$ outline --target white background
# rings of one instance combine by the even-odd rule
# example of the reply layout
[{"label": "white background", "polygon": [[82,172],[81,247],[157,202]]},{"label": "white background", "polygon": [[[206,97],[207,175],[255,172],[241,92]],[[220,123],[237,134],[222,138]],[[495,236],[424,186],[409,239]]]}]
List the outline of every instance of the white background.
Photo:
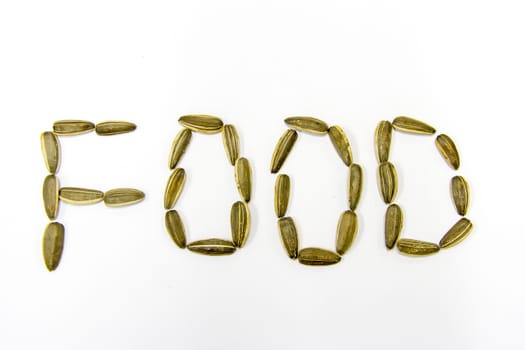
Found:
[{"label": "white background", "polygon": [[[523,349],[524,283],[523,177],[522,173],[525,60],[523,41],[525,26],[520,1],[232,1],[5,1],[0,2],[0,96],[2,176],[0,246],[0,349],[220,349],[331,348],[386,349]],[[282,121],[288,115],[312,115],[342,126],[349,136],[356,161],[364,167],[365,185],[359,213],[360,227],[357,240],[339,265],[323,268],[306,267],[288,259],[280,243],[273,211],[273,181],[268,169],[274,145],[286,127]],[[373,133],[378,121],[406,114],[424,120],[455,139],[463,158],[460,173],[468,179],[473,193],[469,217],[476,226],[470,237],[458,246],[428,258],[409,258],[383,248],[384,207],[376,187]],[[179,128],[177,117],[190,113],[216,114],[239,128],[243,153],[252,163],[254,174],[251,235],[245,247],[232,256],[213,258],[177,249],[164,230],[162,200],[170,145]],[[139,125],[135,133],[105,138],[93,134],[62,139],[63,161],[59,176],[63,185],[93,188],[137,187],[147,194],[144,203],[114,210],[100,205],[79,207],[63,204],[58,218],[66,227],[66,243],[58,271],[47,273],[41,255],[41,236],[48,221],[41,204],[41,185],[46,172],[40,153],[39,135],[59,119],[128,120]],[[346,207],[346,171],[327,138],[302,134],[283,170],[293,176],[290,213],[297,221],[302,247],[317,246],[333,249],[338,216]],[[437,241],[458,218],[449,199],[449,178],[454,175],[437,153],[433,138],[395,133],[391,158],[398,168],[401,186],[398,200],[406,214],[404,237]],[[238,197],[220,136],[195,135],[181,166],[187,169],[187,184],[178,205],[190,240],[229,236],[229,208]]]}]

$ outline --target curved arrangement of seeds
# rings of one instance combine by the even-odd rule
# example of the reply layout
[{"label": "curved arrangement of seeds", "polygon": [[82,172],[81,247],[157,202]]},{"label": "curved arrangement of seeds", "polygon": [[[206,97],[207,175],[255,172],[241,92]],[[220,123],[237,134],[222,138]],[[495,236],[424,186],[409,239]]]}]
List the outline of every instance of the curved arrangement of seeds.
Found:
[{"label": "curved arrangement of seeds", "polygon": [[[468,209],[470,193],[467,181],[461,176],[455,176],[451,179],[450,188],[453,201],[457,212],[462,218],[454,224],[442,238],[438,244],[412,239],[399,238],[403,227],[403,215],[402,210],[398,204],[393,203],[397,193],[397,173],[395,167],[389,160],[390,147],[393,129],[407,133],[425,135],[432,135],[437,132],[433,127],[413,118],[405,117],[397,117],[392,122],[386,121],[379,122],[375,132],[375,150],[378,163],[378,180],[380,192],[383,200],[388,206],[385,217],[385,244],[388,249],[392,249],[396,244],[400,253],[411,256],[423,256],[437,253],[441,249],[453,247],[465,239],[471,231],[473,226],[470,220],[465,217]],[[435,141],[438,150],[450,167],[455,170],[459,170],[460,164],[459,153],[454,143],[450,137],[444,134],[440,134]]]},{"label": "curved arrangement of seeds", "polygon": [[299,249],[299,241],[298,232],[293,219],[285,216],[288,206],[290,191],[290,177],[285,174],[280,174],[276,177],[274,200],[275,213],[278,219],[278,227],[285,250],[291,259],[297,259],[301,263],[307,265],[332,265],[338,263],[351,246],[353,242],[358,229],[358,218],[354,211],[357,207],[360,199],[362,186],[362,168],[352,160],[352,153],[348,139],[342,128],[338,126],[329,126],[324,121],[311,117],[291,117],[284,120],[289,127],[278,141],[273,154],[271,164],[271,173],[278,173],[292,149],[298,137],[297,131],[320,135],[328,134],[337,153],[349,171],[349,186],[348,193],[349,209],[342,213],[339,220],[336,237],[336,248],[335,252],[325,249],[312,247]]},{"label": "curved arrangement of seeds", "polygon": [[[206,115],[186,115],[179,118],[179,122],[184,128],[175,136],[169,157],[169,168],[172,172],[167,182],[164,198],[165,218],[165,225],[168,233],[176,245],[181,248],[185,248],[196,253],[215,256],[233,254],[237,248],[242,248],[248,237],[250,226],[250,212],[247,204],[251,200],[252,178],[252,173],[250,165],[247,159],[240,156],[240,146],[239,137],[235,127],[230,124],[224,125],[222,120],[218,117]],[[211,134],[221,133],[228,160],[234,168],[235,180],[241,199],[232,205],[230,216],[232,240],[213,238],[186,243],[186,234],[182,220],[177,210],[173,209],[182,191],[185,181],[185,170],[177,166],[188,146],[192,136],[192,132]]]},{"label": "curved arrangement of seeds", "polygon": [[115,135],[130,132],[136,130],[136,124],[120,121],[110,121],[94,124],[88,121],[76,120],[62,120],[53,123],[53,131],[46,131],[41,134],[41,146],[45,164],[49,173],[44,179],[43,188],[43,201],[46,214],[51,221],[45,229],[43,239],[43,254],[46,267],[50,271],[55,270],[59,265],[63,249],[65,232],[64,225],[59,222],[55,221],[58,215],[60,201],[68,203],[81,205],[97,203],[103,201],[108,206],[113,207],[129,205],[140,202],[144,197],[144,192],[129,188],[117,188],[104,192],[91,189],[72,187],[61,187],[57,175],[60,166],[61,152],[58,136],[67,136],[84,134],[94,131],[101,136]]}]

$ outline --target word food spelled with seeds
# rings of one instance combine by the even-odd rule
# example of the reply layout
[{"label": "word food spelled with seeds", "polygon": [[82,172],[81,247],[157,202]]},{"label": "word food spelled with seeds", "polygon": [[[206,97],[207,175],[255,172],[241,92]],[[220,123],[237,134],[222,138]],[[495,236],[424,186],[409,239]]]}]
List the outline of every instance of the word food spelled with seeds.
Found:
[{"label": "word food spelled with seeds", "polygon": [[[220,118],[206,115],[188,115],[180,117],[179,122],[184,128],[177,134],[173,142],[169,158],[169,168],[173,170],[166,185],[164,198],[165,218],[165,223],[167,231],[176,245],[181,248],[187,247],[190,251],[201,254],[216,256],[233,254],[237,248],[242,248],[248,237],[250,226],[250,214],[247,202],[251,200],[252,178],[252,173],[250,165],[247,159],[240,156],[240,145],[238,133],[233,125],[224,125]],[[230,214],[232,241],[213,238],[186,243],[186,234],[182,220],[178,212],[173,209],[182,191],[185,181],[185,170],[177,166],[188,146],[192,136],[192,132],[211,134],[221,133],[228,162],[234,167],[235,179],[241,200],[235,202],[232,206]]]},{"label": "word food spelled with seeds", "polygon": [[290,193],[290,177],[285,174],[280,174],[276,177],[274,200],[275,213],[278,219],[278,225],[282,242],[287,253],[291,259],[296,259],[304,265],[330,265],[338,263],[351,246],[354,240],[358,227],[358,219],[355,213],[360,198],[362,185],[362,168],[352,160],[352,153],[348,139],[342,128],[338,126],[328,126],[324,121],[310,117],[291,117],[284,120],[289,127],[278,141],[273,154],[271,164],[271,173],[278,173],[292,149],[298,137],[297,130],[306,133],[321,135],[328,135],[336,151],[349,172],[349,185],[348,198],[349,210],[345,210],[341,215],[338,224],[335,245],[335,252],[315,247],[299,249],[299,240],[296,225],[291,217],[285,217],[288,205]]},{"label": "word food spelled with seeds", "polygon": [[[463,216],[443,237],[438,244],[412,239],[399,239],[403,226],[403,212],[398,204],[392,204],[397,194],[397,173],[395,167],[389,160],[389,155],[393,129],[411,134],[432,135],[436,132],[434,128],[418,120],[407,117],[396,117],[392,123],[385,121],[379,122],[375,134],[375,152],[379,164],[377,173],[380,192],[383,200],[388,206],[385,217],[385,244],[387,249],[391,249],[397,244],[398,251],[403,254],[411,256],[424,256],[436,253],[442,248],[449,248],[459,243],[467,237],[471,231],[473,226],[470,220],[464,217],[466,215],[469,203],[469,189],[468,184],[464,178],[460,176],[453,177],[450,185],[452,198],[458,214]],[[452,139],[444,134],[440,134],[435,141],[437,148],[449,166],[454,170],[458,170],[460,165],[459,153]]]},{"label": "word food spelled with seeds", "polygon": [[84,134],[94,131],[101,136],[116,135],[130,132],[136,129],[135,124],[119,121],[109,121],[100,123],[96,125],[88,121],[74,120],[64,120],[53,123],[53,131],[46,131],[41,134],[41,146],[45,164],[49,173],[44,179],[43,188],[43,201],[46,214],[51,221],[47,226],[44,232],[43,243],[43,253],[45,265],[49,271],[55,270],[59,265],[63,249],[65,232],[64,224],[54,221],[58,215],[60,201],[72,204],[80,205],[93,204],[103,201],[108,206],[113,207],[129,205],[137,203],[144,199],[144,192],[129,188],[119,188],[110,190],[106,192],[90,189],[74,187],[60,187],[57,175],[60,165],[60,145],[58,137]]}]

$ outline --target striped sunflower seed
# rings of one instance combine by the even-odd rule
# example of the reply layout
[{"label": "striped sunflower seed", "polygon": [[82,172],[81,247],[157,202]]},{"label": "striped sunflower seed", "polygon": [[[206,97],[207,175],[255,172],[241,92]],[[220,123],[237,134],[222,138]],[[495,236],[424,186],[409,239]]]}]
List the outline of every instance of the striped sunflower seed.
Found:
[{"label": "striped sunflower seed", "polygon": [[459,153],[452,139],[448,135],[442,134],[436,137],[435,143],[440,153],[450,167],[455,170],[458,170],[460,166],[460,160]]},{"label": "striped sunflower seed", "polygon": [[387,209],[385,217],[385,244],[388,249],[392,249],[395,245],[401,233],[403,226],[403,216],[402,209],[396,204],[391,204]]},{"label": "striped sunflower seed", "polygon": [[41,147],[45,164],[50,174],[55,174],[59,168],[60,164],[60,144],[56,135],[52,132],[47,131],[41,134]]},{"label": "striped sunflower seed", "polygon": [[103,199],[106,206],[113,207],[127,206],[141,202],[145,198],[145,194],[141,191],[136,189],[130,188],[116,188],[118,189],[113,189],[106,192]]},{"label": "striped sunflower seed", "polygon": [[439,244],[441,248],[449,248],[454,246],[458,244],[466,238],[470,233],[473,227],[473,225],[469,219],[465,218],[461,218],[458,222],[456,222],[448,232],[444,235]]},{"label": "striped sunflower seed", "polygon": [[399,239],[397,243],[397,247],[400,253],[411,256],[421,256],[430,255],[436,253],[440,250],[440,247],[434,243],[417,240],[411,239]]},{"label": "striped sunflower seed", "polygon": [[390,148],[392,136],[392,124],[388,121],[381,121],[377,126],[375,132],[375,151],[377,159],[380,163],[387,162],[389,158]]},{"label": "striped sunflower seed", "polygon": [[337,229],[336,246],[336,252],[341,256],[345,254],[352,245],[357,232],[358,226],[358,220],[357,216],[353,211],[347,210],[342,213],[339,220]]},{"label": "striped sunflower seed", "polygon": [[251,198],[252,184],[252,171],[249,162],[246,158],[240,157],[235,164],[235,178],[236,184],[240,194],[244,201],[249,202]]},{"label": "striped sunflower seed", "polygon": [[101,136],[107,136],[120,134],[132,132],[132,131],[136,130],[136,124],[124,121],[107,121],[96,124],[95,129],[97,134]]},{"label": "striped sunflower seed", "polygon": [[281,168],[292,149],[297,139],[298,135],[296,131],[292,129],[287,129],[278,141],[272,156],[271,169],[271,173],[277,173]]},{"label": "striped sunflower seed", "polygon": [[382,197],[386,204],[390,204],[394,199],[397,193],[397,186],[398,182],[397,177],[397,173],[395,167],[392,163],[388,162],[384,162],[379,165],[378,170],[378,179]]},{"label": "striped sunflower seed", "polygon": [[172,173],[169,178],[166,187],[164,197],[164,208],[167,210],[172,209],[176,203],[181,193],[184,186],[185,180],[185,170],[182,168],[176,168]]},{"label": "striped sunflower seed", "polygon": [[293,220],[291,217],[283,217],[278,220],[278,224],[281,238],[284,246],[288,254],[291,259],[296,259],[298,255],[298,244],[299,246],[297,229]]},{"label": "striped sunflower seed", "polygon": [[50,220],[54,220],[57,216],[59,207],[59,182],[58,178],[54,175],[49,175],[44,179],[43,188],[43,198],[44,206],[46,214]]},{"label": "striped sunflower seed", "polygon": [[236,201],[232,206],[230,214],[230,219],[232,236],[232,240],[235,246],[241,248],[243,247],[248,237],[250,226],[250,214],[249,209],[246,203],[241,201]]},{"label": "striped sunflower seed", "polygon": [[186,115],[179,118],[179,123],[185,127],[197,132],[209,134],[212,134],[221,132],[223,125],[223,123],[221,119],[217,117],[208,115]]},{"label": "striped sunflower seed", "polygon": [[185,248],[186,244],[186,239],[184,226],[179,214],[176,210],[171,210],[166,212],[165,217],[165,224],[167,231],[174,242],[179,248]]},{"label": "striped sunflower seed", "polygon": [[409,133],[430,135],[435,133],[435,129],[431,126],[421,121],[408,117],[401,116],[395,118],[392,123],[394,129],[405,132]]},{"label": "striped sunflower seed", "polygon": [[77,120],[63,120],[53,123],[53,131],[56,135],[65,136],[77,135],[87,133],[92,131],[95,129],[95,125],[89,121]]},{"label": "striped sunflower seed", "polygon": [[279,218],[283,217],[286,213],[289,201],[290,191],[290,177],[285,174],[281,174],[277,176],[275,184],[274,203],[275,214]]},{"label": "striped sunflower seed", "polygon": [[354,163],[350,166],[349,177],[349,206],[352,211],[356,209],[359,203],[361,195],[362,189],[362,178],[363,180],[362,172],[362,168],[358,164]]},{"label": "striped sunflower seed", "polygon": [[208,239],[192,242],[187,245],[187,247],[190,251],[201,254],[208,255],[216,256],[221,255],[229,255],[234,253],[236,249],[235,245],[230,241],[219,239],[211,238],[213,239]]},{"label": "striped sunflower seed", "polygon": [[74,204],[81,204],[79,205],[88,204],[94,204],[102,201],[104,197],[104,193],[101,191],[90,189],[71,187],[64,187],[60,189],[59,194],[60,199],[67,203]]},{"label": "striped sunflower seed", "polygon": [[181,158],[185,152],[190,142],[192,135],[191,130],[187,128],[183,128],[176,136],[173,142],[169,157],[169,169],[174,170]]},{"label": "striped sunflower seed", "polygon": [[466,180],[461,176],[456,176],[451,179],[450,189],[452,197],[458,214],[462,216],[466,215],[468,210],[470,199],[470,193],[469,186]]},{"label": "striped sunflower seed", "polygon": [[339,156],[345,164],[349,167],[352,162],[352,153],[351,149],[350,144],[346,135],[342,128],[338,126],[331,126],[328,131],[329,136],[331,141]]},{"label": "striped sunflower seed", "polygon": [[61,223],[53,222],[48,224],[44,232],[43,241],[43,253],[44,261],[46,266],[49,271],[54,271],[58,266],[60,262],[61,256],[63,251],[64,239],[64,227]]},{"label": "striped sunflower seed", "polygon": [[297,130],[314,134],[326,134],[328,131],[328,125],[323,121],[319,119],[311,117],[295,116],[297,117],[289,117],[284,120],[287,125],[292,128],[297,129]]},{"label": "striped sunflower seed", "polygon": [[239,157],[240,151],[240,143],[238,134],[235,127],[231,124],[223,125],[222,136],[223,142],[228,159],[231,164],[234,165]]},{"label": "striped sunflower seed", "polygon": [[319,248],[305,248],[300,250],[298,254],[298,259],[301,264],[315,266],[323,266],[332,265],[338,263],[341,259],[341,257],[335,253],[331,251]]}]

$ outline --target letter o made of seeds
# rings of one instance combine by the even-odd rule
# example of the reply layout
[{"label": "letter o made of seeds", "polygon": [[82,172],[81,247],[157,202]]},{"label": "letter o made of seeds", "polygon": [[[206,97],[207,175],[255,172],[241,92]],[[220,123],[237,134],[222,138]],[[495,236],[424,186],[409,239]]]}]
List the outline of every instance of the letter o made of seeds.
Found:
[{"label": "letter o made of seeds", "polygon": [[[224,125],[220,118],[207,115],[186,115],[179,118],[179,122],[184,128],[175,136],[169,157],[168,165],[172,173],[168,179],[164,195],[165,225],[168,233],[176,245],[180,248],[186,248],[195,253],[214,256],[233,254],[237,248],[242,248],[248,238],[250,226],[250,214],[248,203],[251,199],[252,173],[250,165],[247,159],[240,156],[240,145],[238,133],[233,125]],[[234,167],[235,179],[241,199],[233,204],[230,213],[231,230],[232,240],[212,238],[187,243],[184,225],[178,211],[173,209],[183,189],[185,181],[185,170],[178,166],[190,142],[193,132],[208,134],[214,134],[221,133],[228,162]]]},{"label": "letter o made of seeds", "polygon": [[351,246],[354,240],[358,227],[358,219],[355,213],[360,198],[362,185],[362,171],[360,166],[352,161],[352,154],[350,144],[346,135],[340,126],[329,126],[324,121],[311,117],[291,117],[284,120],[289,127],[278,141],[273,154],[270,169],[271,173],[278,173],[292,149],[298,137],[297,131],[319,135],[328,135],[337,153],[349,171],[348,197],[349,209],[344,211],[340,217],[336,234],[335,251],[312,247],[300,249],[298,233],[293,218],[286,216],[290,193],[290,176],[283,174],[278,175],[275,182],[274,207],[278,222],[278,227],[283,245],[290,259],[296,259],[304,265],[316,266],[331,265],[338,263]]},{"label": "letter o made of seeds", "polygon": [[[399,253],[410,256],[427,256],[438,252],[442,249],[451,247],[459,243],[469,235],[473,226],[470,220],[465,217],[468,211],[470,192],[468,184],[462,176],[455,176],[451,179],[450,188],[452,198],[457,212],[461,217],[442,238],[438,244],[419,240],[400,238],[403,227],[403,213],[401,208],[398,204],[394,203],[398,186],[397,174],[394,164],[389,161],[389,156],[393,130],[399,131],[411,134],[434,135],[437,131],[431,126],[418,120],[408,117],[397,117],[391,122],[385,120],[378,123],[375,133],[375,151],[378,162],[378,169],[377,173],[379,190],[383,201],[388,205],[385,216],[385,244],[388,250],[397,245]],[[458,170],[460,166],[460,159],[458,150],[450,137],[444,134],[440,134],[435,141],[438,150],[448,165],[454,170]]]}]

